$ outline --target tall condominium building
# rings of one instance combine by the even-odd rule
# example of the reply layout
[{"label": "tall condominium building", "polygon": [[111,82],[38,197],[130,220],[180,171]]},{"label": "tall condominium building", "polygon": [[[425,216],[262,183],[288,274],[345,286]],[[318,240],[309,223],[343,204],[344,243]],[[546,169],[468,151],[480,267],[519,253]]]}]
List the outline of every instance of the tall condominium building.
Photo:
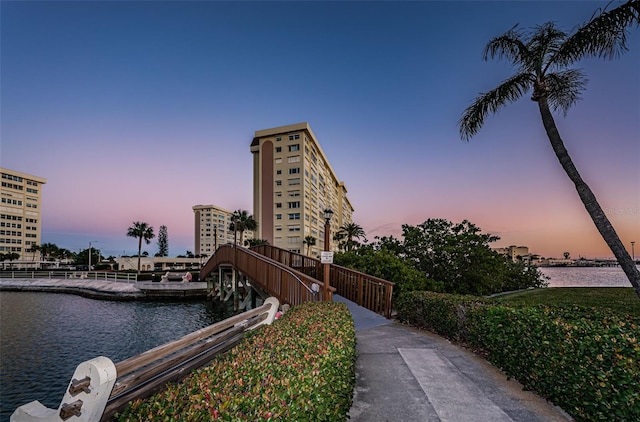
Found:
[{"label": "tall condominium building", "polygon": [[[352,222],[353,208],[348,198],[345,184],[338,179],[309,124],[305,122],[291,125],[256,131],[250,148],[253,155],[254,217],[258,223],[256,237],[267,241],[272,245],[285,249],[306,254],[308,250],[303,240],[308,236],[315,238],[315,244],[309,251],[311,256],[317,256],[324,248],[324,210],[330,208],[334,213],[330,225],[332,235],[341,226]],[[329,250],[335,250],[337,246],[331,234]]]},{"label": "tall condominium building", "polygon": [[[213,254],[215,248],[223,244],[234,242],[234,231],[229,229],[232,219],[233,212],[214,205],[197,205],[192,207],[195,218],[195,254],[200,255],[205,254],[209,256]],[[244,232],[244,240],[239,238],[240,234],[236,233],[239,244],[244,244],[244,241],[253,238],[253,232],[248,230]]]},{"label": "tall condominium building", "polygon": [[41,245],[42,185],[46,184],[46,179],[0,167],[1,177],[0,202],[0,254],[16,253],[20,256],[19,261],[36,261],[40,258],[31,247]]}]

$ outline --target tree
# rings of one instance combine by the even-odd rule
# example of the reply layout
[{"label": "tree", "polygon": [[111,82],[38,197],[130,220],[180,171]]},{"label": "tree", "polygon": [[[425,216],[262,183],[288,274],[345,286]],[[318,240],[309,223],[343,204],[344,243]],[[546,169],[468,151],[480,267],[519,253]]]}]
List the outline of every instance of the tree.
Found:
[{"label": "tree", "polygon": [[515,263],[510,259],[490,249],[490,244],[500,238],[482,232],[480,228],[466,220],[459,223],[454,223],[444,219],[430,219],[416,226],[402,225],[403,239],[399,246],[392,237],[389,246],[383,244],[380,248],[388,250],[399,250],[399,254],[410,262],[414,268],[424,273],[428,279],[442,283],[443,290],[448,293],[483,295],[510,290],[516,285],[522,287],[542,287],[545,283],[543,275],[536,269],[524,271],[526,266],[522,263]]},{"label": "tree", "polygon": [[401,292],[418,290],[443,291],[443,283],[439,283],[429,279],[424,273],[413,267],[411,262],[385,248],[381,248],[376,244],[370,244],[349,252],[342,252],[335,254],[334,259],[335,264],[353,269],[394,283],[393,296],[398,297]]},{"label": "tree", "polygon": [[163,257],[167,257],[169,252],[168,243],[168,239],[167,226],[163,225],[159,227],[158,238],[158,242],[157,240],[158,248],[158,253],[154,256]]},{"label": "tree", "polygon": [[153,228],[144,222],[134,222],[132,226],[128,228],[127,235],[129,237],[138,238],[138,260],[137,273],[140,274],[141,250],[143,240],[148,244],[150,243],[151,239],[155,236],[153,232]]},{"label": "tree", "polygon": [[339,241],[339,249],[343,250],[350,251],[355,247],[359,246],[361,244],[354,239],[362,239],[366,242],[365,232],[361,226],[355,223],[349,223],[340,227],[334,236],[334,240]]},{"label": "tree", "polygon": [[47,260],[52,259],[57,257],[59,251],[59,247],[56,245],[52,243],[44,243],[40,245],[40,250],[43,256],[43,260]]},{"label": "tree", "polygon": [[557,129],[551,109],[563,111],[565,115],[570,107],[580,99],[580,95],[586,85],[586,79],[582,71],[568,67],[585,57],[615,58],[627,49],[627,28],[640,25],[640,0],[629,0],[611,11],[603,11],[570,34],[559,29],[551,22],[538,26],[527,32],[522,32],[515,26],[504,34],[489,41],[484,50],[484,59],[493,58],[510,60],[516,69],[516,74],[503,82],[496,88],[480,95],[465,111],[459,122],[461,138],[467,141],[478,132],[488,115],[495,113],[506,104],[516,101],[528,92],[532,92],[532,100],[537,103],[543,125],[554,152],[566,174],[574,184],[579,196],[596,227],[616,258],[640,299],[640,273],[590,188],[582,178],[572,160]]},{"label": "tree", "polygon": [[14,252],[9,252],[11,253],[1,254],[0,255],[0,261],[9,261],[10,265],[10,269],[12,265],[11,263],[16,260],[20,258],[20,256],[19,254]]},{"label": "tree", "polygon": [[237,244],[237,240],[235,237],[236,232],[240,232],[241,243],[245,242],[244,241],[244,233],[246,230],[255,231],[257,228],[257,223],[252,215],[248,214],[247,210],[239,210],[234,211],[231,217],[232,222],[230,223],[229,230],[234,230],[234,243]]},{"label": "tree", "polygon": [[307,236],[306,235],[303,241],[303,244],[307,245],[307,255],[309,255],[310,251],[310,247],[316,245],[316,238],[310,235]]},{"label": "tree", "polygon": [[36,253],[40,251],[41,249],[42,248],[38,245],[36,245],[35,243],[31,245],[28,251],[31,252],[32,252],[33,256],[32,257],[32,261],[36,261]]},{"label": "tree", "polygon": [[264,239],[255,238],[253,239],[247,239],[245,242],[245,246],[253,247],[255,246],[268,245],[269,243],[268,241]]}]

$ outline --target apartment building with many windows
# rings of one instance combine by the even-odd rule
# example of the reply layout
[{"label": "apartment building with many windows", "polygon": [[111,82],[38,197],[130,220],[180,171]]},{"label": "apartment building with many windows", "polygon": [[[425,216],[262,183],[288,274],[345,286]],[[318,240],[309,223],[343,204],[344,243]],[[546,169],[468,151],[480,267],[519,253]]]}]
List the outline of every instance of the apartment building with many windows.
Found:
[{"label": "apartment building with many windows", "polygon": [[0,200],[0,253],[6,254],[15,253],[20,256],[16,261],[39,261],[39,255],[31,247],[41,245],[42,209],[42,187],[47,181],[43,178],[4,168],[0,168],[1,177]]},{"label": "apartment building with many windows", "polygon": [[[195,224],[195,251],[195,255],[204,255],[211,256],[217,247],[223,244],[234,242],[234,231],[229,229],[232,219],[233,212],[215,205],[197,205],[192,207],[194,212]],[[239,245],[244,245],[245,240],[253,239],[253,232],[248,230],[244,232],[244,239],[239,239],[240,233],[237,233]]]},{"label": "apartment building with many windows", "polygon": [[339,180],[308,123],[307,122],[256,131],[250,148],[253,155],[254,217],[258,224],[256,237],[267,240],[270,244],[285,249],[306,254],[307,248],[303,243],[306,236],[313,236],[317,241],[310,249],[310,256],[318,256],[324,249],[324,209],[329,208],[335,213],[330,223],[331,233],[330,250],[335,250],[338,244],[332,240],[333,235],[339,227],[352,222],[353,207],[348,199],[346,185]]}]

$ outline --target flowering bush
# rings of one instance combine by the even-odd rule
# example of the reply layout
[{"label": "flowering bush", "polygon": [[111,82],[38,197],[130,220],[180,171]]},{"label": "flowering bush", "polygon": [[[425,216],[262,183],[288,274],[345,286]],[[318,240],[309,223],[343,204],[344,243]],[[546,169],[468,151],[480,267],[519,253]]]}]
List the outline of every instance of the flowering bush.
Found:
[{"label": "flowering bush", "polygon": [[213,361],[210,365],[195,372],[178,384],[171,384],[163,391],[145,400],[136,400],[117,418],[121,421],[175,420],[196,421],[220,420],[225,421],[265,421],[276,420],[345,421],[352,402],[352,395],[355,384],[355,332],[352,318],[344,303],[307,303],[293,308],[273,324],[249,333],[238,346]]}]

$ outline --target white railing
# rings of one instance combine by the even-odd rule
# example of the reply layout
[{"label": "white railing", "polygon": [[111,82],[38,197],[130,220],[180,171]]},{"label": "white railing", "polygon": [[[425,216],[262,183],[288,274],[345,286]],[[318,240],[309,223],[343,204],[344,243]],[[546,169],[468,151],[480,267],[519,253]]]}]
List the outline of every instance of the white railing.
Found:
[{"label": "white railing", "polygon": [[0,271],[0,278],[13,279],[79,279],[108,281],[134,283],[137,282],[137,274],[133,273],[115,272],[83,271],[71,271],[69,270],[63,271],[57,270],[59,271]]}]

